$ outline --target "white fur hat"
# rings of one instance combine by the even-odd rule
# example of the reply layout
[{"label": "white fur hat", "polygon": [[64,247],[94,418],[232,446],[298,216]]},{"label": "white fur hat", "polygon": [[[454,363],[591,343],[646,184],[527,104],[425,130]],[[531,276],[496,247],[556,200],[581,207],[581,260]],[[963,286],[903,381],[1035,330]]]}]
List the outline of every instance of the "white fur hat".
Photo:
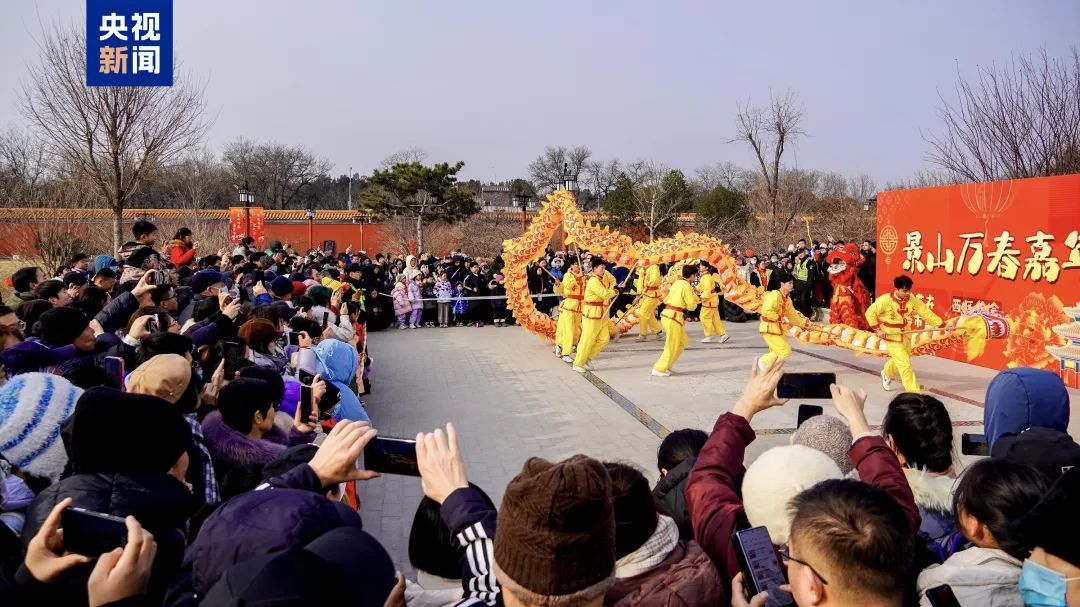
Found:
[{"label": "white fur hat", "polygon": [[785,545],[788,541],[791,519],[791,514],[788,507],[790,500],[804,490],[824,480],[844,478],[836,462],[820,451],[801,445],[789,445],[770,449],[761,454],[748,468],[743,481],[742,490],[744,508],[749,522],[754,526],[766,526],[775,545]]},{"label": "white fur hat", "polygon": [[76,402],[83,391],[60,376],[43,373],[25,373],[11,378],[0,390],[0,454],[17,467],[33,475],[58,480],[67,462],[67,455],[60,436],[62,423],[73,413]]}]

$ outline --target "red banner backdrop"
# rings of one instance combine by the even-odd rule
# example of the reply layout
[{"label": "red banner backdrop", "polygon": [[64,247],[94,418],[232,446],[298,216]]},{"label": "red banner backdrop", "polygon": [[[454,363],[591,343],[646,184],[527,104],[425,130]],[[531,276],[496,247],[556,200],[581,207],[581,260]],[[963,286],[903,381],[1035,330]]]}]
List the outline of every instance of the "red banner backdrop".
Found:
[{"label": "red banner backdrop", "polygon": [[[999,370],[1013,365],[1059,369],[1064,363],[1046,350],[1068,344],[1061,327],[1074,321],[1064,310],[1080,302],[1080,175],[1062,176],[881,192],[877,199],[878,246],[877,294],[892,292],[892,279],[903,273],[914,279],[914,292],[944,319],[976,306],[997,309],[1011,318],[1009,339],[990,340],[986,352],[973,363]],[[944,357],[965,360],[961,352],[944,352]]]},{"label": "red banner backdrop", "polygon": [[249,234],[259,243],[265,240],[265,215],[263,207],[230,207],[228,215],[229,221],[229,233],[231,242],[238,243],[245,235]]}]

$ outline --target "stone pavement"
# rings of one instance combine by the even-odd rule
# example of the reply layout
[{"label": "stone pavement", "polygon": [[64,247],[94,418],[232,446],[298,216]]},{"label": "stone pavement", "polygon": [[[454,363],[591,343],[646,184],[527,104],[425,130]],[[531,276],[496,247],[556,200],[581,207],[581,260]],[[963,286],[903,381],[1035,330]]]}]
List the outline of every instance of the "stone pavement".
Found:
[{"label": "stone pavement", "polygon": [[[688,324],[691,342],[670,378],[651,377],[648,372],[663,346],[659,341],[637,342],[632,337],[613,342],[594,364],[595,372],[580,376],[554,356],[550,345],[516,327],[392,330],[371,334],[368,348],[374,360],[373,392],[363,398],[375,426],[383,436],[409,437],[453,420],[458,430],[470,479],[499,503],[507,482],[517,473],[528,456],[561,459],[577,453],[633,463],[652,481],[656,479],[655,452],[665,432],[689,426],[709,430],[718,415],[730,409],[742,391],[753,359],[766,351],[756,331],[756,323],[726,324],[732,339],[725,344],[701,344],[701,325]],[[418,478],[386,476],[361,485],[362,511],[366,529],[382,541],[401,570],[412,573],[408,560],[408,535],[421,492]],[[980,433],[985,387],[995,372],[934,357],[917,357],[914,364],[921,383],[947,405],[954,425],[958,453],[961,432]],[[885,359],[853,354],[840,348],[802,345],[792,342],[795,352],[786,367],[791,371],[835,371],[839,382],[868,391],[867,413],[870,424],[880,424],[892,395],[882,390],[878,373]],[[758,437],[748,451],[750,460],[769,447],[787,443],[796,423],[797,401],[761,414],[753,420]],[[1070,433],[1080,437],[1080,415],[1074,415]],[[1080,402],[1080,394],[1071,390],[1072,403]]]}]

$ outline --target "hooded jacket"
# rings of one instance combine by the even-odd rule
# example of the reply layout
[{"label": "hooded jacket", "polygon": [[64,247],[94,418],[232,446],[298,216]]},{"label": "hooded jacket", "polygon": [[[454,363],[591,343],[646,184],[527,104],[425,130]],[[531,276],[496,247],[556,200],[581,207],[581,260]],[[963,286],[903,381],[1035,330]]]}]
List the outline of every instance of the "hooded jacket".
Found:
[{"label": "hooded jacket", "polygon": [[1023,607],[1024,603],[1021,597],[1018,586],[1022,565],[1021,561],[998,549],[972,547],[952,555],[941,565],[928,568],[919,573],[917,585],[922,607],[931,607],[925,590],[947,583],[961,605],[977,605],[987,607]]},{"label": "hooded jacket", "polygon": [[953,489],[956,479],[946,476],[932,475],[924,471],[912,468],[904,468],[904,472],[910,486],[921,517],[921,524],[918,535],[927,548],[941,560],[948,558],[956,549],[955,542],[958,536],[958,528],[952,510]]},{"label": "hooded jacket", "polygon": [[393,301],[394,315],[401,316],[411,313],[412,307],[412,303],[409,298],[408,288],[404,282],[397,282],[391,292],[391,296]]},{"label": "hooded jacket", "polygon": [[985,398],[984,419],[985,434],[991,450],[999,438],[1006,435],[1015,435],[1030,427],[1044,427],[1066,432],[1069,420],[1069,396],[1062,380],[1057,374],[1044,370],[1025,368],[1018,368],[999,372],[988,385]]},{"label": "hooded jacket", "polygon": [[74,345],[69,344],[61,347],[51,348],[43,343],[37,337],[31,337],[0,352],[0,359],[9,376],[30,372],[47,371],[53,367],[57,367],[74,359],[79,354]]},{"label": "hooded jacket", "polygon": [[672,517],[678,526],[681,540],[690,540],[694,537],[685,495],[686,485],[697,458],[689,458],[668,471],[667,475],[660,478],[652,492],[655,500],[664,507],[668,515]]},{"label": "hooded jacket", "polygon": [[339,403],[329,411],[335,421],[346,419],[353,421],[370,421],[362,403],[350,387],[357,369],[358,359],[355,346],[335,339],[324,339],[312,349],[319,362],[319,372],[323,380],[332,384],[339,391]]},{"label": "hooded jacket", "polygon": [[260,439],[253,439],[229,426],[222,419],[219,411],[212,411],[202,421],[203,439],[212,457],[217,475],[224,485],[226,476],[231,472],[240,468],[254,467],[259,468],[275,458],[291,445],[310,443],[315,437],[315,433],[305,434],[293,428],[287,433],[275,426]]}]

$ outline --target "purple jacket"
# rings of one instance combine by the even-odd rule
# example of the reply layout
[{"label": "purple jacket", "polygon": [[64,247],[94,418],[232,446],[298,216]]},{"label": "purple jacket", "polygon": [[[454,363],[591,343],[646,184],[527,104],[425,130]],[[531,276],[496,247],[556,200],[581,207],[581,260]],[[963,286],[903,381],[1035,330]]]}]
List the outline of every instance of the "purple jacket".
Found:
[{"label": "purple jacket", "polygon": [[420,286],[414,281],[409,281],[407,286],[408,296],[411,303],[412,310],[422,309],[424,303],[421,301],[422,295]]},{"label": "purple jacket", "polygon": [[316,433],[304,434],[293,428],[287,435],[275,426],[259,440],[255,440],[228,426],[222,419],[219,411],[213,411],[201,422],[206,444],[215,464],[228,468],[252,465],[265,465],[279,455],[289,446],[313,442]]}]

